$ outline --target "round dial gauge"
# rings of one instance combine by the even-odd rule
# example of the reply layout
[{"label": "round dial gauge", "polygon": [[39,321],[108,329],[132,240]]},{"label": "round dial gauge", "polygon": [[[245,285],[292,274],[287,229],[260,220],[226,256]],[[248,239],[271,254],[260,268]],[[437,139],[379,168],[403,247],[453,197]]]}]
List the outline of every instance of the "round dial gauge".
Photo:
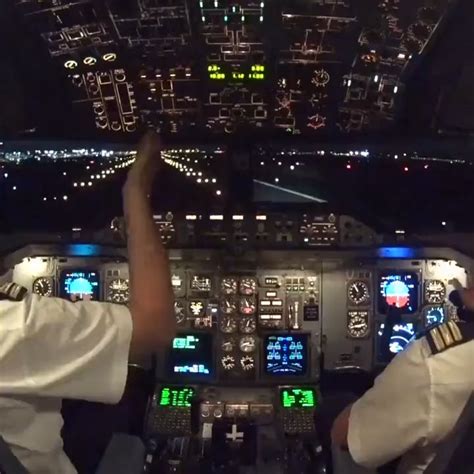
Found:
[{"label": "round dial gauge", "polygon": [[246,353],[250,353],[255,351],[256,347],[256,341],[254,337],[252,336],[246,336],[242,338],[241,338],[239,343],[239,347],[242,352]]},{"label": "round dial gauge", "polygon": [[352,338],[362,338],[367,336],[369,332],[368,319],[368,314],[361,312],[349,312],[347,331],[348,329],[348,335]]},{"label": "round dial gauge", "polygon": [[240,282],[240,293],[243,295],[248,295],[246,296],[254,295],[256,291],[256,288],[257,284],[255,279],[253,278],[242,278]]},{"label": "round dial gauge", "polygon": [[224,278],[221,283],[221,291],[222,293],[227,295],[236,294],[237,292],[238,287],[238,283],[236,279],[232,278]]},{"label": "round dial gauge", "polygon": [[241,358],[240,362],[241,366],[244,371],[249,371],[255,368],[255,361],[253,357],[251,356],[245,356]]},{"label": "round dial gauge", "polygon": [[235,341],[231,339],[230,339],[223,341],[221,345],[221,350],[224,352],[231,352],[234,350],[235,346]]},{"label": "round dial gauge", "polygon": [[186,317],[185,312],[185,308],[182,302],[180,301],[175,301],[174,304],[174,309],[176,321],[178,324],[182,323],[185,319]]},{"label": "round dial gauge", "polygon": [[350,284],[348,288],[348,298],[351,303],[356,305],[360,305],[369,302],[370,296],[369,287],[367,283],[363,281],[355,281]]},{"label": "round dial gauge", "polygon": [[246,334],[250,334],[256,331],[256,322],[254,318],[250,317],[242,317],[239,323],[239,328],[241,333]]},{"label": "round dial gauge", "polygon": [[446,295],[446,288],[443,282],[439,280],[430,280],[425,283],[425,302],[431,304],[438,304],[444,302]]},{"label": "round dial gauge", "polygon": [[245,298],[241,298],[239,306],[240,312],[245,315],[252,315],[255,313],[256,307],[254,299],[249,297],[243,297]]},{"label": "round dial gauge", "polygon": [[41,277],[37,279],[36,279],[33,284],[33,292],[41,296],[46,296],[48,297],[52,296],[53,292],[53,286],[52,281],[50,278]]},{"label": "round dial gauge", "polygon": [[221,309],[224,314],[230,314],[235,312],[237,308],[235,302],[229,299],[224,299],[221,303]]},{"label": "round dial gauge", "polygon": [[220,320],[219,327],[221,332],[227,334],[234,333],[237,329],[237,321],[233,318],[229,316],[225,316]]},{"label": "round dial gauge", "polygon": [[235,359],[234,357],[230,355],[225,355],[227,356],[222,357],[221,362],[222,366],[224,369],[225,370],[232,370],[235,366]]},{"label": "round dial gauge", "polygon": [[108,287],[108,297],[109,301],[119,304],[123,304],[128,303],[129,299],[129,281],[125,279],[118,278],[110,281]]}]

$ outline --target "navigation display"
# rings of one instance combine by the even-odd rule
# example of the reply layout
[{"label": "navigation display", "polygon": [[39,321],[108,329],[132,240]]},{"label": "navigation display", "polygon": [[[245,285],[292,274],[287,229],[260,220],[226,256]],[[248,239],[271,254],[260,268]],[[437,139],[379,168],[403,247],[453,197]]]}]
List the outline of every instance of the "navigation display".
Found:
[{"label": "navigation display", "polygon": [[[403,324],[394,324],[392,334],[390,337],[389,348],[390,353],[397,354],[405,349],[415,336],[416,332],[415,325],[412,323],[407,323]],[[378,333],[380,341],[381,340],[384,332],[385,326],[383,322]]]},{"label": "navigation display", "polygon": [[316,407],[316,397],[315,390],[311,388],[297,387],[292,387],[290,388],[284,388],[280,390],[280,400],[282,408],[312,408]]},{"label": "navigation display", "polygon": [[60,296],[73,302],[80,301],[84,301],[99,300],[100,296],[100,277],[98,271],[80,270],[65,270],[61,272],[60,279]]},{"label": "navigation display", "polygon": [[213,340],[211,334],[201,333],[185,333],[174,338],[173,345],[170,353],[168,371],[174,378],[191,379],[210,379],[213,375]]},{"label": "navigation display", "polygon": [[159,406],[168,406],[173,407],[184,408],[191,407],[191,401],[193,396],[195,392],[192,387],[172,387],[166,386],[162,387],[159,401]]},{"label": "navigation display", "polygon": [[379,313],[386,314],[389,306],[394,306],[400,309],[403,314],[411,314],[417,311],[418,307],[418,278],[416,274],[412,272],[393,272],[380,275],[379,288]]},{"label": "navigation display", "polygon": [[308,334],[276,334],[274,335],[268,335],[264,337],[263,352],[263,366],[265,374],[273,376],[305,376],[307,372],[308,354]]}]

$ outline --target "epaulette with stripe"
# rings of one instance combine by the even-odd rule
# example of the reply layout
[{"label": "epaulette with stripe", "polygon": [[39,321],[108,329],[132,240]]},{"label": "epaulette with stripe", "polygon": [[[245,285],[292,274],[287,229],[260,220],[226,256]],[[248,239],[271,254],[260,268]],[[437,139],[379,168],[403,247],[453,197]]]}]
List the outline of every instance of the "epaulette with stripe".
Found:
[{"label": "epaulette with stripe", "polygon": [[24,299],[27,294],[27,289],[21,286],[14,283],[6,283],[0,286],[0,300],[20,301]]},{"label": "epaulette with stripe", "polygon": [[457,323],[453,321],[450,321],[433,328],[425,335],[433,355],[439,354],[449,349],[474,340],[474,323]]}]

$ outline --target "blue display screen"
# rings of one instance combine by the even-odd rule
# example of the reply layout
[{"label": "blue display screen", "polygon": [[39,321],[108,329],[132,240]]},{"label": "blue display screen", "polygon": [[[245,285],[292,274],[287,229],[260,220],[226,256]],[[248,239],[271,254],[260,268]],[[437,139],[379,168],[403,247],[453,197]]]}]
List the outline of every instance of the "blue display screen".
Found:
[{"label": "blue display screen", "polygon": [[192,378],[203,379],[212,377],[213,373],[213,343],[212,334],[200,333],[185,333],[174,338],[172,347],[170,352],[168,372],[175,378],[184,379],[188,379]]},{"label": "blue display screen", "polygon": [[445,312],[443,306],[434,306],[425,309],[425,322],[427,327],[430,327],[441,324],[445,321]]},{"label": "blue display screen", "polygon": [[[398,324],[394,325],[392,334],[390,338],[389,347],[389,351],[393,354],[397,354],[405,349],[415,336],[415,327],[413,323],[407,323],[405,324]],[[377,334],[381,337],[383,335],[383,331],[385,327],[385,323],[381,323],[379,333]]]},{"label": "blue display screen", "polygon": [[386,314],[389,306],[394,306],[400,309],[403,314],[411,314],[417,311],[418,307],[418,278],[415,273],[407,272],[400,273],[388,273],[380,276],[379,291],[379,313]]},{"label": "blue display screen", "polygon": [[98,271],[80,270],[73,270],[71,271],[64,271],[61,273],[60,284],[60,294],[62,298],[66,298],[74,302],[79,301],[83,301],[98,300],[100,296],[100,277]]},{"label": "blue display screen", "polygon": [[279,335],[265,335],[263,347],[264,372],[269,375],[276,376],[305,376],[307,372],[308,346],[308,334],[283,334]]}]

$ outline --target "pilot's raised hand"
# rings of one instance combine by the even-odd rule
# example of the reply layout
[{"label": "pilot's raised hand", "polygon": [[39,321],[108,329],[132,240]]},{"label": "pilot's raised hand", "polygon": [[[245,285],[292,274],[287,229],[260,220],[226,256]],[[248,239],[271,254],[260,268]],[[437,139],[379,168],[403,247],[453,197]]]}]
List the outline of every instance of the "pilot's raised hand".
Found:
[{"label": "pilot's raised hand", "polygon": [[463,305],[470,311],[474,311],[474,288],[464,288],[458,279],[453,279],[448,282],[458,291],[461,300]]},{"label": "pilot's raised hand", "polygon": [[161,152],[163,148],[161,137],[156,132],[148,131],[143,137],[139,143],[135,161],[128,174],[124,190],[126,193],[129,189],[144,191],[148,196],[151,192],[152,186],[155,178],[162,165]]}]

